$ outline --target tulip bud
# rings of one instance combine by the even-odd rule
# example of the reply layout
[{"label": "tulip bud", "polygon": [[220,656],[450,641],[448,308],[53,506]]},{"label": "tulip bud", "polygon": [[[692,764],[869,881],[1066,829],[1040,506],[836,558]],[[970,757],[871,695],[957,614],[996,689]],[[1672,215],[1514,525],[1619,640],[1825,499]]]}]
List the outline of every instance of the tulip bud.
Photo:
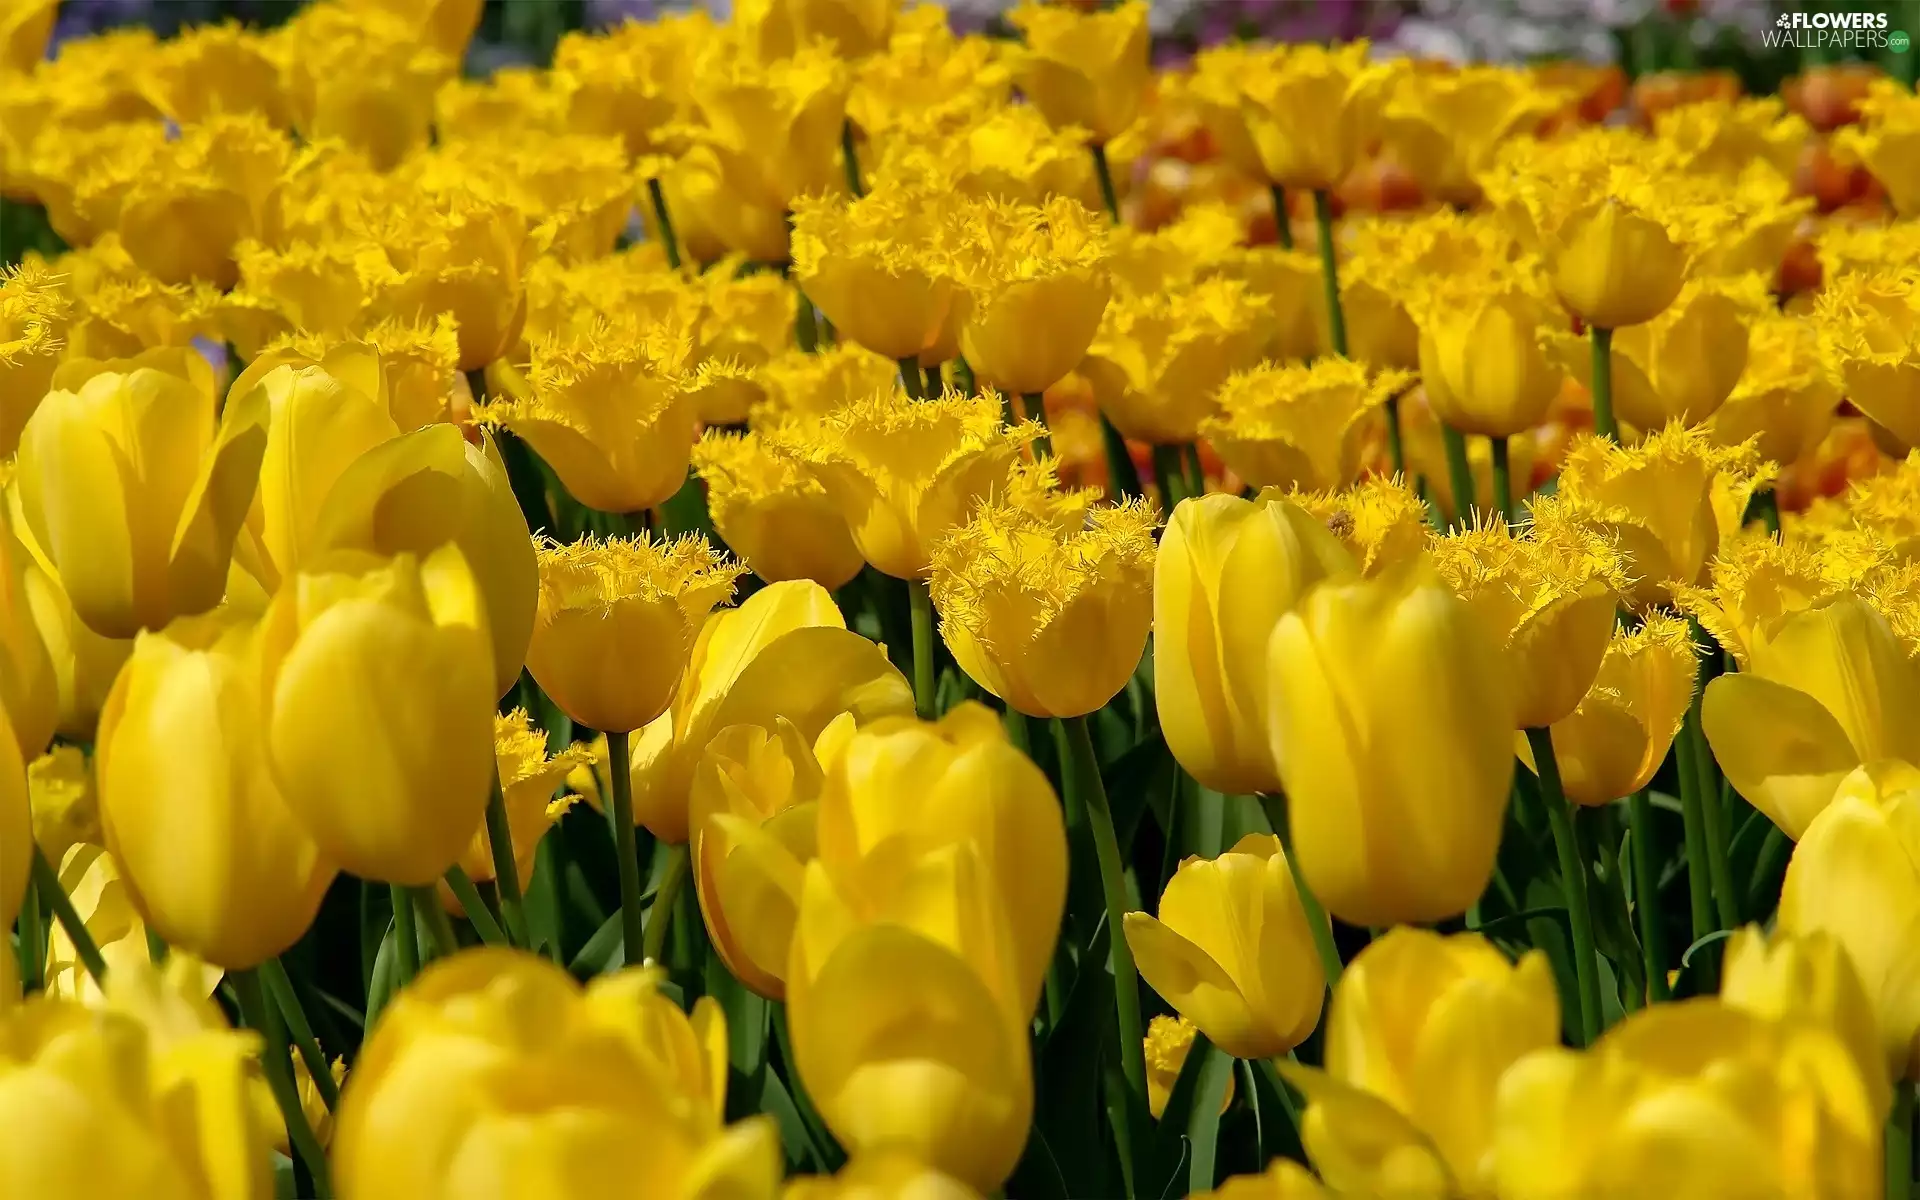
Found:
[{"label": "tulip bud", "polygon": [[33,606],[35,583],[45,581],[10,528],[7,520],[0,515],[0,702],[9,716],[23,762],[37,758],[52,739],[61,712],[59,680]]},{"label": "tulip bud", "polygon": [[[1290,804],[1291,828],[1298,866],[1329,911],[1349,923],[1371,925],[1440,920],[1461,913],[1481,895],[1491,877],[1512,777],[1516,698],[1498,646],[1466,605],[1437,580],[1431,563],[1417,559],[1370,579],[1323,584],[1279,620],[1268,647],[1270,743]],[[1423,837],[1404,836],[1406,822],[1419,822]]]},{"label": "tulip bud", "polygon": [[[1564,795],[1573,803],[1597,807],[1647,788],[1666,757],[1692,699],[1699,659],[1687,623],[1657,611],[1637,630],[1615,629],[1589,690],[1572,713],[1553,723],[1551,733]],[[1529,770],[1537,771],[1528,739],[1520,733],[1515,738],[1516,753]]]},{"label": "tulip bud", "polygon": [[831,590],[850,582],[864,563],[860,552],[824,488],[789,457],[771,452],[757,433],[740,434],[709,430],[694,449],[694,469],[707,488],[708,506],[717,533],[754,573],[767,582],[809,579]]},{"label": "tulip bud", "polygon": [[[306,931],[335,872],[276,785],[265,754],[260,666],[254,625],[216,615],[179,622],[160,633],[142,634],[110,694],[101,721],[96,756],[102,830],[135,906],[167,941],[228,969],[245,969],[283,951]],[[344,749],[335,743],[325,753],[339,755]]]},{"label": "tulip bud", "polygon": [[365,878],[410,885],[434,883],[466,849],[483,818],[491,772],[493,675],[483,599],[458,547],[447,544],[421,560],[405,554],[384,562],[344,552],[289,579],[272,601],[261,631],[262,704],[273,773],[289,805],[329,859]]},{"label": "tulip bud", "polygon": [[[1647,322],[1617,332],[1611,342],[1612,396],[1618,416],[1640,429],[1655,430],[1673,422],[1696,426],[1714,415],[1743,376],[1748,360],[1749,328],[1758,313],[1772,308],[1766,284],[1759,275],[1689,282],[1669,307]],[[1556,347],[1569,373],[1590,385],[1591,352],[1586,340],[1563,334]]]},{"label": "tulip bud", "polygon": [[1429,402],[1441,420],[1464,433],[1509,438],[1541,423],[1560,388],[1565,372],[1548,354],[1546,337],[1564,327],[1564,314],[1553,308],[1551,296],[1521,273],[1481,271],[1478,277],[1437,281],[1423,301],[1418,359]]},{"label": "tulip bud", "polygon": [[1216,1046],[1237,1058],[1275,1058],[1305,1040],[1318,1022],[1326,986],[1308,916],[1302,909],[1291,866],[1277,836],[1251,833],[1212,861],[1191,856],[1182,862],[1160,897],[1157,919],[1144,913],[1127,913],[1124,930],[1143,978]]},{"label": "tulip bud", "polygon": [[1042,393],[1078,366],[1100,327],[1110,294],[1106,220],[1070,198],[1053,196],[1038,207],[987,200],[971,202],[960,211],[956,236],[963,248],[961,280],[968,292],[968,312],[961,336],[962,351],[980,383],[1018,394]]}]

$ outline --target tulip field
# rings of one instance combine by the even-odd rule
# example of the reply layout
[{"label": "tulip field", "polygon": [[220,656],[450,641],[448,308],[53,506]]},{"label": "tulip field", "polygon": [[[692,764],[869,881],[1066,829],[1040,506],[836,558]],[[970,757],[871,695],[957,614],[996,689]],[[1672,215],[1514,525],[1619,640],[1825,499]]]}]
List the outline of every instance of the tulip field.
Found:
[{"label": "tulip field", "polygon": [[1769,56],[1730,66],[1700,4],[1662,3],[1589,60],[1445,61],[1409,42],[1229,36],[1175,55],[1163,5],[1026,0],[981,22],[901,0],[751,0],[572,23],[503,66],[493,34],[531,11],[519,0],[339,0],[197,8],[93,30],[80,0],[0,0],[0,926],[0,1200],[1165,1200],[1879,1199],[1913,1197],[1920,1042],[1920,103],[1901,9],[1780,8]]}]

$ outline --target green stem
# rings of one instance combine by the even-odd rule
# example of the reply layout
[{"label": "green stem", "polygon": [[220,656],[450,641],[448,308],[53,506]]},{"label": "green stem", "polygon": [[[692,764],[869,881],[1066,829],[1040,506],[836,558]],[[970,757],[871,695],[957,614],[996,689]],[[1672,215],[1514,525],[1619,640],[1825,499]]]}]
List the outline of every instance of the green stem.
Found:
[{"label": "green stem", "polygon": [[1185,481],[1187,494],[1191,497],[1202,497],[1207,493],[1205,470],[1200,460],[1197,443],[1188,443],[1183,448],[1185,467]]},{"label": "green stem", "polygon": [[1714,931],[1714,918],[1710,884],[1711,876],[1704,832],[1704,817],[1698,785],[1698,773],[1692,761],[1692,742],[1686,735],[1686,722],[1691,720],[1690,714],[1683,722],[1681,734],[1675,740],[1678,780],[1680,787],[1687,863],[1693,942]]},{"label": "green stem", "polygon": [[1279,245],[1285,249],[1293,249],[1294,243],[1285,190],[1281,185],[1271,184],[1270,189],[1275,217],[1276,237]]},{"label": "green stem", "polygon": [[394,925],[395,970],[395,990],[405,986],[418,974],[420,968],[419,949],[416,927],[416,916],[408,889],[402,885],[389,884],[389,893]]},{"label": "green stem", "polygon": [[25,889],[18,920],[18,966],[24,992],[29,993],[44,988],[43,973],[46,955],[44,918],[38,887],[30,886]]},{"label": "green stem", "polygon": [[1718,794],[1717,773],[1701,727],[1696,696],[1694,708],[1685,724],[1683,735],[1691,738],[1693,763],[1698,776],[1702,831],[1706,845],[1709,876],[1719,929],[1735,929],[1739,926],[1738,904],[1733,885],[1724,807]]},{"label": "green stem", "polygon": [[1095,143],[1090,148],[1096,176],[1104,204],[1111,220],[1116,224],[1120,222],[1120,212],[1115,188],[1104,145]]},{"label": "green stem", "polygon": [[1612,396],[1611,346],[1613,331],[1595,326],[1590,329],[1591,359],[1590,388],[1594,413],[1594,430],[1598,435],[1615,441],[1619,440],[1618,426],[1614,415]]},{"label": "green stem", "polygon": [[1758,491],[1756,499],[1763,525],[1769,535],[1778,536],[1780,532],[1780,510],[1777,492],[1771,484]]},{"label": "green stem", "polygon": [[688,847],[684,844],[671,846],[661,877],[656,883],[650,912],[645,929],[640,962],[659,961],[678,897],[689,871],[690,861]]},{"label": "green stem", "polygon": [[1628,805],[1633,854],[1634,898],[1650,1000],[1665,1001],[1670,995],[1667,978],[1665,933],[1658,898],[1658,881],[1651,838],[1653,825],[1652,806],[1646,791],[1642,789],[1629,798]]},{"label": "green stem", "polygon": [[1474,483],[1463,434],[1442,422],[1440,428],[1454,502],[1454,515],[1449,527],[1456,528],[1470,527],[1474,519],[1475,499]]},{"label": "green stem", "polygon": [[913,688],[917,715],[925,721],[935,718],[935,671],[934,667],[936,630],[934,612],[927,580],[915,578],[907,581],[910,603],[913,668]]},{"label": "green stem", "polygon": [[1153,445],[1152,458],[1156,484],[1159,490],[1162,509],[1170,513],[1173,508],[1186,498],[1185,473],[1180,447],[1176,445]]},{"label": "green stem", "polygon": [[1894,1104],[1886,1124],[1885,1147],[1886,1179],[1885,1194],[1888,1200],[1909,1200],[1913,1192],[1913,1128],[1915,1112],[1914,1084],[1899,1080],[1895,1085]]},{"label": "green stem", "polygon": [[813,353],[821,349],[821,332],[818,327],[815,310],[809,298],[796,286],[794,290],[796,298],[795,338],[798,348],[804,353]]},{"label": "green stem", "polygon": [[1137,973],[1129,944],[1124,934],[1124,917],[1129,908],[1123,861],[1093,742],[1084,716],[1056,718],[1056,735],[1072,769],[1066,773],[1066,786],[1083,801],[1093,836],[1109,930],[1110,964],[1114,980],[1121,1067],[1129,1088],[1143,1105],[1147,1094]]},{"label": "green stem", "polygon": [[940,363],[924,367],[924,395],[929,398],[938,398],[944,394],[945,384]]},{"label": "green stem", "polygon": [[1526,730],[1540,782],[1540,799],[1546,810],[1558,856],[1564,896],[1571,928],[1578,990],[1583,1045],[1591,1045],[1601,1033],[1602,1014],[1594,935],[1584,862],[1575,825],[1562,786],[1550,729],[1537,727]]},{"label": "green stem", "polygon": [[1390,466],[1395,476],[1403,478],[1405,474],[1405,460],[1402,424],[1400,410],[1400,395],[1395,395],[1388,398],[1385,405],[1386,432]]},{"label": "green stem", "polygon": [[1034,443],[1036,457],[1052,458],[1054,453],[1051,442],[1050,430],[1044,405],[1044,393],[1022,393],[1021,405],[1025,417],[1039,424],[1043,431]]},{"label": "green stem", "polygon": [[677,271],[682,263],[680,249],[660,180],[656,178],[650,178],[647,183],[649,197],[658,228],[660,239],[669,267]]},{"label": "green stem", "polygon": [[915,400],[922,400],[926,398],[921,374],[917,358],[912,355],[896,360],[902,385],[909,397]]},{"label": "green stem", "polygon": [[1330,195],[1325,189],[1316,189],[1313,194],[1318,243],[1328,315],[1330,340],[1332,353],[1340,357],[1347,357],[1348,349],[1345,321],[1341,304],[1334,244],[1333,220]]},{"label": "green stem", "polygon": [[311,1175],[315,1195],[323,1198],[333,1196],[327,1158],[304,1115],[292,1076],[286,1034],[277,1009],[268,1003],[258,973],[249,970],[229,973],[245,1024],[262,1034],[261,1063],[263,1072],[285,1122],[291,1144]]},{"label": "green stem", "polygon": [[454,863],[447,871],[446,882],[464,911],[466,917],[485,945],[513,945],[512,941],[498,923],[471,879],[459,863]]},{"label": "green stem", "polygon": [[257,970],[266,991],[279,1011],[323,1102],[329,1111],[337,1110],[339,1102],[339,1085],[334,1079],[327,1059],[314,1034],[292,982],[280,958],[274,957],[263,962]]},{"label": "green stem", "polygon": [[1338,983],[1343,971],[1343,965],[1327,915],[1306,881],[1294,856],[1285,796],[1275,793],[1261,793],[1258,798],[1273,833],[1280,839],[1288,854],[1288,867],[1313,936],[1317,953],[1329,988]]},{"label": "green stem", "polygon": [[841,138],[841,144],[846,181],[851,195],[857,198],[865,195],[858,156],[854,129],[851,118],[843,119]]},{"label": "green stem", "polygon": [[1503,436],[1490,437],[1491,451],[1493,498],[1495,507],[1501,518],[1511,524],[1515,518],[1510,471],[1509,446],[1508,439]]},{"label": "green stem", "polygon": [[632,812],[629,738],[626,732],[607,731],[608,768],[615,835],[625,953],[631,958],[634,949],[644,945],[642,897],[634,820]]},{"label": "green stem", "polygon": [[[511,828],[505,805],[503,787],[496,765],[485,816],[485,828],[494,870],[496,892],[500,907],[500,917],[513,944],[525,948],[531,947],[532,942],[526,916]],[[470,909],[469,918],[478,924]]]},{"label": "green stem", "polygon": [[1109,491],[1122,499],[1138,498],[1144,495],[1139,474],[1122,434],[1103,412],[1100,417],[1104,449],[1108,468]]},{"label": "green stem", "polygon": [[107,972],[106,964],[85,923],[74,908],[71,900],[60,883],[56,872],[36,843],[32,849],[31,877],[34,888],[38,891],[42,902],[66,931],[78,957],[96,984],[104,988]]},{"label": "green stem", "polygon": [[460,947],[452,926],[450,917],[442,905],[433,884],[408,888],[416,906],[418,919],[425,930],[435,958],[445,958],[457,953]]}]

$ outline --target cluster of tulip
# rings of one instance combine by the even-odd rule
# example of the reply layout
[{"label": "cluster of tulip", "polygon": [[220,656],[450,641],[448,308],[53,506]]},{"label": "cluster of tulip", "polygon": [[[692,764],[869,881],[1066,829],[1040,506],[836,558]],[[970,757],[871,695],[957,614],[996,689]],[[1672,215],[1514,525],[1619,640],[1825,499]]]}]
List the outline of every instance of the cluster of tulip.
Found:
[{"label": "cluster of tulip", "polygon": [[[1830,142],[1778,100],[1709,96],[1609,125],[1571,71],[1376,61],[1365,46],[1224,46],[1156,76],[1143,3],[1018,7],[1015,42],[952,34],[941,10],[881,0],[743,0],[725,25],[696,12],[561,39],[550,67],[457,78],[479,0],[319,0],[280,28],[106,33],[44,57],[56,3],[16,0],[0,18],[0,196],[39,209],[70,250],[19,260],[0,282],[0,918],[14,933],[0,964],[0,1194],[43,1197],[920,1197],[1216,1194],[1230,1196],[1910,1195],[1920,1022],[1920,99],[1870,79]],[[1237,187],[1271,199],[1258,245],[1242,204],[1197,193],[1152,223],[1153,129],[1190,118]],[[1390,168],[1427,206],[1403,215],[1357,212],[1351,180]],[[1869,182],[1832,204],[1794,170],[1809,149]]]}]

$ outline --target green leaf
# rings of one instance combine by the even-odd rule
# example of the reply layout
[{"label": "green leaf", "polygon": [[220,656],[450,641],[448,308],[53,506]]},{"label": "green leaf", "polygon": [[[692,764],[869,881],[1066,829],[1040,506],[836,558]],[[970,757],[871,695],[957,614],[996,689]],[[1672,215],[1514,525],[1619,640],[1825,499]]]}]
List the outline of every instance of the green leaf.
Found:
[{"label": "green leaf", "polygon": [[579,978],[592,978],[624,963],[624,935],[622,925],[622,914],[616,909],[590,937],[569,965],[570,972]]},{"label": "green leaf", "polygon": [[1152,1147],[1149,1158],[1150,1172],[1141,1190],[1146,1195],[1184,1194],[1184,1177],[1189,1158],[1189,1120],[1201,1087],[1201,1079],[1211,1046],[1205,1035],[1196,1033],[1193,1044],[1169,1093],[1168,1100],[1152,1132]]},{"label": "green leaf", "polygon": [[1036,1126],[1031,1129],[1021,1158],[1006,1185],[1006,1194],[1026,1200],[1066,1200],[1070,1195],[1063,1172],[1041,1129]]},{"label": "green leaf", "polygon": [[1689,968],[1696,952],[1731,937],[1734,931],[1730,930],[1717,930],[1703,936],[1690,945],[1683,954],[1681,964],[1683,970]]},{"label": "green leaf", "polygon": [[1749,919],[1762,919],[1773,913],[1777,906],[1786,868],[1792,855],[1794,844],[1786,834],[1769,821],[1765,835],[1756,856],[1746,887],[1743,915]]},{"label": "green leaf", "polygon": [[[1207,1042],[1200,1080],[1188,1117],[1187,1136],[1192,1148],[1188,1189],[1193,1193],[1211,1189],[1215,1184],[1218,1136],[1221,1113],[1226,1100],[1226,1091],[1232,1077],[1234,1060],[1223,1051]],[[1203,1048],[1203,1039],[1197,1036],[1190,1058],[1199,1054]]]},{"label": "green leaf", "polygon": [[1115,1193],[1109,1149],[1102,1137],[1099,1114],[1102,1110],[1100,1066],[1105,1045],[1112,1041],[1116,1019],[1112,977],[1107,969],[1108,949],[1104,922],[1096,928],[1069,991],[1060,1023],[1049,1032],[1036,1055],[1036,1127],[1043,1133],[1066,1180],[1070,1196],[1111,1196]]},{"label": "green leaf", "polygon": [[394,977],[396,968],[394,947],[395,935],[391,922],[378,947],[369,988],[365,1021],[365,1027],[369,1032],[373,1029],[380,1013],[388,1001],[394,988]]}]

